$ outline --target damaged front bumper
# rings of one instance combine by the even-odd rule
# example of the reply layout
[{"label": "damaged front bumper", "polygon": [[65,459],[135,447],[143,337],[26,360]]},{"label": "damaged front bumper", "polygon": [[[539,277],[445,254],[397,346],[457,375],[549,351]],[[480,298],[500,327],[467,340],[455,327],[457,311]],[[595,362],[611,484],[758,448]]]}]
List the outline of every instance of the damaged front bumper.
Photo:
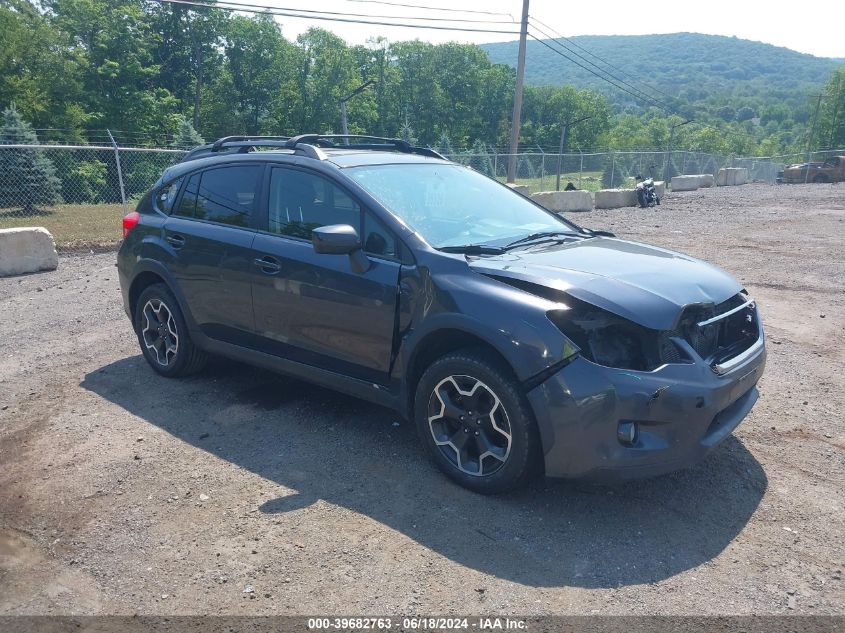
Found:
[{"label": "damaged front bumper", "polygon": [[[582,477],[612,479],[654,476],[691,466],[703,458],[733,431],[750,411],[758,397],[756,385],[764,370],[766,354],[762,327],[757,342],[743,353],[717,368],[701,360],[687,364],[667,364],[650,372],[631,371],[600,366],[580,356],[526,394],[539,425],[545,458],[546,475],[553,477]],[[635,422],[635,440],[627,442],[620,438],[620,423],[629,428]]]}]

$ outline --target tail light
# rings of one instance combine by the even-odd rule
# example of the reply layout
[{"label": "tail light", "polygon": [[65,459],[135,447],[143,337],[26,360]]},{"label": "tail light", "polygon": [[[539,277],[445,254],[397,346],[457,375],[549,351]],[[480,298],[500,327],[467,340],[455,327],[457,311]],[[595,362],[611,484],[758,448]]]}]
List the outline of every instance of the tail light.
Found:
[{"label": "tail light", "polygon": [[122,222],[123,234],[123,238],[125,239],[130,231],[139,223],[140,219],[140,214],[136,211],[134,211],[129,213],[123,218]]}]

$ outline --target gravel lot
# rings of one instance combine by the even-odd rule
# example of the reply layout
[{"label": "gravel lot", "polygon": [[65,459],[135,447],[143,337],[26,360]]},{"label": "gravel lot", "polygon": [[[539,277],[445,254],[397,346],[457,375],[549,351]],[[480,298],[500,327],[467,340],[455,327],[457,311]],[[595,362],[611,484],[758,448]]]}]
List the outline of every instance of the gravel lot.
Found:
[{"label": "gravel lot", "polygon": [[294,380],[223,361],[193,379],[170,381],[154,375],[143,360],[121,306],[113,254],[63,258],[56,272],[0,280],[0,614],[595,614],[845,614],[845,426],[845,347],[845,185],[748,186],[670,195],[658,209],[580,213],[576,220],[592,228],[609,228],[624,237],[676,248],[718,264],[737,276],[760,302],[769,342],[769,363],[756,408],[731,439],[697,468],[672,475],[610,487],[576,482],[542,481],[525,492],[497,498],[480,497],[450,484],[425,458],[410,425],[386,410]]}]

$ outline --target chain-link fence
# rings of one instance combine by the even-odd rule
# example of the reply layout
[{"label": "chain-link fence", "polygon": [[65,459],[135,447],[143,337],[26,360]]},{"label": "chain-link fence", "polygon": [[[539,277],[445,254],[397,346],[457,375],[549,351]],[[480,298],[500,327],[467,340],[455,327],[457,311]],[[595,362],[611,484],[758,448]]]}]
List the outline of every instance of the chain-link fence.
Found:
[{"label": "chain-link fence", "polygon": [[[823,161],[828,157],[845,154],[845,150],[832,150],[767,157],[734,157],[709,153],[680,151],[626,151],[555,154],[540,151],[517,154],[516,183],[527,186],[531,194],[543,191],[563,189],[570,183],[578,189],[594,191],[605,188],[633,187],[636,175],[669,181],[673,176],[687,174],[717,174],[721,168],[740,167],[747,168],[751,182],[775,182],[786,165],[809,161]],[[501,180],[506,180],[510,154],[493,152],[489,153],[455,152],[447,157]]]},{"label": "chain-link fence", "polygon": [[43,226],[53,234],[60,253],[114,248],[121,238],[121,218],[151,186],[167,166],[179,161],[185,152],[180,150],[73,145],[12,145],[0,145],[0,228]]},{"label": "chain-link fence", "polygon": [[[98,145],[0,145],[0,227],[43,226],[54,235],[60,253],[114,248],[121,239],[121,218],[151,186],[166,167],[182,159],[184,150]],[[679,174],[714,174],[724,167],[747,167],[751,181],[774,182],[786,164],[820,161],[834,155],[845,155],[845,150],[830,151],[759,158],[738,158],[698,152],[680,151],[574,152],[562,154],[523,152],[516,155],[517,184],[527,185],[531,193],[565,188],[570,182],[576,188],[594,191],[604,188],[633,186],[635,175],[651,175],[660,181]],[[503,181],[506,180],[510,154],[494,151],[480,152],[476,150],[453,152],[446,157]]]}]

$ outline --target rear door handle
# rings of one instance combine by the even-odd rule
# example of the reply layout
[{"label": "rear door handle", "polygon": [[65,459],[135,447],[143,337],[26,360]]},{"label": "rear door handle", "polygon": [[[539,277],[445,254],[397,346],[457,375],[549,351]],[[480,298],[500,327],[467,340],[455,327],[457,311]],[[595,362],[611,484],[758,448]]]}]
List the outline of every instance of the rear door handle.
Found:
[{"label": "rear door handle", "polygon": [[265,257],[255,259],[254,262],[255,266],[259,268],[264,274],[272,275],[281,271],[281,265],[275,258],[268,256],[263,256]]},{"label": "rear door handle", "polygon": [[176,234],[166,236],[167,242],[171,244],[175,248],[180,248],[184,246],[186,241],[184,237]]}]

